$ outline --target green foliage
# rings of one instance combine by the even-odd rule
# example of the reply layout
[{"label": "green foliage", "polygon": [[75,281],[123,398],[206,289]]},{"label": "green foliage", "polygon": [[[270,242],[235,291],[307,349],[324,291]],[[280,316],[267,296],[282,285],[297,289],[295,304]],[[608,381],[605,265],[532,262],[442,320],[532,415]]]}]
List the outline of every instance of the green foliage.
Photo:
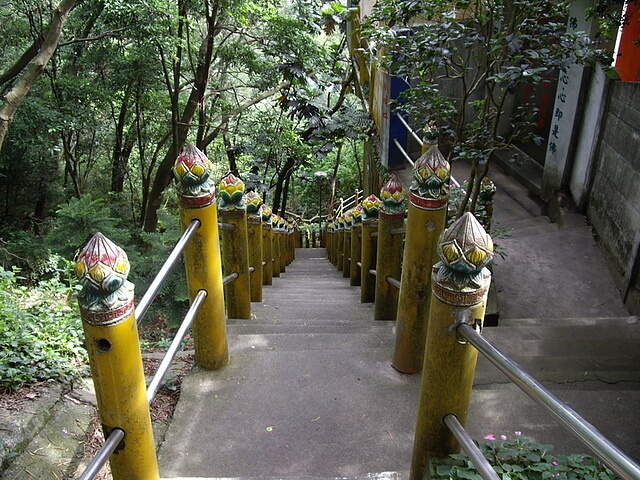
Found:
[{"label": "green foliage", "polygon": [[[554,448],[550,445],[542,444],[521,435],[519,431],[511,437],[503,435],[498,439],[493,435],[488,435],[483,441],[477,442],[479,448],[502,480],[543,480],[548,479],[569,480],[574,479],[611,480],[619,478],[598,460],[588,455],[583,454],[557,455],[548,453]],[[452,480],[456,479],[483,480],[467,456],[463,454],[453,454],[446,460],[438,462],[431,466],[431,478],[435,480]]]},{"label": "green foliage", "polygon": [[395,75],[411,79],[412,86],[397,107],[417,125],[435,127],[439,133],[439,147],[448,153],[450,161],[467,160],[472,166],[469,184],[471,189],[470,198],[462,201],[460,213],[467,209],[474,210],[481,183],[488,170],[489,161],[496,150],[506,148],[514,142],[542,141],[534,132],[537,111],[530,97],[516,98],[517,93],[548,80],[548,75],[578,63],[587,63],[604,57],[584,32],[569,32],[564,23],[570,3],[550,0],[517,1],[495,0],[488,3],[482,0],[381,0],[375,4],[372,15],[364,27],[364,32],[376,49],[375,54],[383,67]]},{"label": "green foliage", "polygon": [[[139,254],[130,255],[131,268],[130,279],[136,286],[136,292],[140,295],[144,294],[166,260],[169,254],[182,235],[179,218],[163,209],[158,212],[161,229],[156,233],[141,233],[142,244],[139,250]],[[186,281],[186,274],[181,256],[172,272],[158,294],[151,306],[148,316],[165,318],[167,323],[172,327],[179,325],[183,318],[188,306],[189,296]],[[145,318],[142,323],[148,323]]]},{"label": "green foliage", "polygon": [[95,233],[99,232],[121,247],[129,243],[129,234],[124,230],[120,228],[120,219],[112,217],[110,206],[102,199],[93,197],[88,194],[79,199],[73,198],[65,205],[60,206],[57,212],[57,218],[51,228],[50,232],[46,238],[46,244],[53,250],[68,259],[73,259]]},{"label": "green foliage", "polygon": [[26,384],[49,380],[72,382],[85,372],[87,354],[85,348],[79,311],[71,303],[72,288],[60,282],[57,278],[42,282],[34,287],[21,286],[15,273],[0,268],[0,387],[17,389]]}]

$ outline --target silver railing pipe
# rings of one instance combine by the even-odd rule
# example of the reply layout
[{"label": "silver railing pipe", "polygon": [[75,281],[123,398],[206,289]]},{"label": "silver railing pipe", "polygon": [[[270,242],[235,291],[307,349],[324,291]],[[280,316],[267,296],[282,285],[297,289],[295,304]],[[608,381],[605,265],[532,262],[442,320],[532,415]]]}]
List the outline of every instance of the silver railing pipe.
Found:
[{"label": "silver railing pipe", "polygon": [[239,273],[235,272],[231,274],[224,277],[222,281],[223,285],[226,285],[237,279],[239,277]]},{"label": "silver railing pipe", "polygon": [[390,235],[406,234],[407,228],[405,227],[400,227],[396,228],[393,228],[389,230]]},{"label": "silver railing pipe", "polygon": [[236,226],[232,224],[218,222],[218,229],[222,231],[234,231],[236,228]]},{"label": "silver railing pipe", "polygon": [[479,474],[486,480],[501,480],[491,465],[460,423],[455,415],[450,414],[445,416],[443,420],[475,467]]},{"label": "silver railing pipe", "polygon": [[192,324],[199,309],[207,295],[206,290],[199,290],[182,323],[175,335],[173,340],[166,352],[161,363],[147,388],[147,403],[151,404],[160,387],[162,381],[166,375],[174,359],[183,340]]},{"label": "silver railing pipe", "polygon": [[386,279],[387,283],[400,289],[401,285],[401,282],[398,280],[389,276],[387,276]]},{"label": "silver railing pipe", "polygon": [[115,428],[117,429],[112,430],[110,434],[105,441],[105,442],[96,455],[87,466],[79,478],[79,480],[93,480],[106,463],[111,455],[116,449],[125,436],[125,432],[121,429]]},{"label": "silver railing pipe", "polygon": [[413,160],[398,141],[398,140],[394,138],[393,142],[405,158],[409,164],[413,167],[415,163]]},{"label": "silver railing pipe", "polygon": [[371,275],[376,276],[377,276],[377,271],[374,269],[370,269],[369,272]]},{"label": "silver railing pipe", "polygon": [[139,324],[175,265],[192,237],[201,225],[200,220],[194,218],[186,229],[156,276],[135,309],[135,317],[138,324]]},{"label": "silver railing pipe", "polygon": [[614,444],[604,437],[601,433],[566,404],[560,400],[515,362],[501,352],[475,331],[473,327],[462,322],[456,329],[457,333],[472,345],[528,395],[551,414],[557,421],[571,432],[601,460],[623,479],[628,480],[640,480],[640,466],[637,464]]},{"label": "silver railing pipe", "polygon": [[420,146],[422,146],[424,142],[423,141],[415,132],[406,121],[399,113],[396,113],[396,115],[401,122],[405,127],[409,133],[413,136]]}]

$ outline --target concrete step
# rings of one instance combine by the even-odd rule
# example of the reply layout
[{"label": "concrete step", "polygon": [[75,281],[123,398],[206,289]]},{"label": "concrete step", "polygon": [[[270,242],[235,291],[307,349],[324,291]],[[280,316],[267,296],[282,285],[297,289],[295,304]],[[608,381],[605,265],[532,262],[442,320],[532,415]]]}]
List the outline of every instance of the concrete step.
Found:
[{"label": "concrete step", "polygon": [[[542,382],[554,382],[558,388],[589,389],[610,389],[613,384],[621,388],[637,388],[634,382],[640,383],[640,323],[637,317],[608,317],[597,319],[525,319],[511,322],[494,329],[485,329],[483,336],[500,350],[509,356],[538,380]],[[476,371],[476,385],[481,386],[507,379],[483,357]]]}]

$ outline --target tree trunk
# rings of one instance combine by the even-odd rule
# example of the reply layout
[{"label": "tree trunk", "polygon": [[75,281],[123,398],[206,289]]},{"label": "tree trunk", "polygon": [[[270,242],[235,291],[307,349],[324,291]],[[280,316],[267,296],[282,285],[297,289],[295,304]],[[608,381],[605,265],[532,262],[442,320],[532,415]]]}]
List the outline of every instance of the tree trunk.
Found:
[{"label": "tree trunk", "polygon": [[0,151],[2,146],[10,125],[19,106],[39,77],[56,50],[63,27],[70,12],[76,4],[76,0],[62,0],[55,11],[41,47],[38,53],[33,59],[25,68],[22,76],[8,92],[0,109]]}]

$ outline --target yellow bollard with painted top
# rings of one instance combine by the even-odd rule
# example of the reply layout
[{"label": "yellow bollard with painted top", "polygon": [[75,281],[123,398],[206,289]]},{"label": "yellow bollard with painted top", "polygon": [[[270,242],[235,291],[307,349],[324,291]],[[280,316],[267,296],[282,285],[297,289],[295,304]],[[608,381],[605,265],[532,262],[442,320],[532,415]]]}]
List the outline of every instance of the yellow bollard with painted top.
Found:
[{"label": "yellow bollard with painted top", "polygon": [[460,342],[455,329],[462,322],[469,324],[478,330],[482,330],[491,275],[486,267],[493,257],[493,241],[472,214],[467,212],[441,235],[438,245],[438,253],[441,261],[434,266],[432,272],[432,293],[415,437],[410,480],[422,480],[427,470],[431,456],[442,457],[458,452],[460,448],[455,438],[443,421],[444,416],[453,414],[462,425],[466,425],[478,352],[473,346]]},{"label": "yellow bollard with painted top", "polygon": [[371,195],[363,200],[362,205],[363,209],[362,222],[361,251],[361,303],[372,303],[375,299],[375,284],[376,278],[370,271],[376,269],[377,244],[378,221],[379,209],[381,201],[376,195]]},{"label": "yellow bollard with painted top", "polygon": [[327,253],[329,261],[334,265],[336,264],[335,255],[335,237],[334,232],[336,227],[336,223],[332,217],[329,217],[327,221],[325,232],[326,244]]},{"label": "yellow bollard with painted top", "polygon": [[263,285],[272,285],[273,271],[273,233],[271,220],[272,214],[272,210],[267,204],[262,204],[260,208],[260,212],[262,220],[263,234],[263,245],[262,243],[263,251],[262,255],[263,261]]},{"label": "yellow bollard with painted top", "polygon": [[98,408],[105,439],[115,428],[124,431],[124,439],[111,456],[109,462],[114,480],[155,480],[159,478],[159,474],[150,415],[147,401],[145,380],[134,309],[134,287],[127,279],[130,266],[125,252],[98,232],[90,240],[78,256],[75,267],[75,272],[83,288],[78,297]]},{"label": "yellow bollard with painted top", "polygon": [[344,215],[340,215],[337,219],[336,238],[337,238],[336,247],[336,267],[338,271],[343,271],[344,257],[343,251],[344,247],[344,236],[345,220]]},{"label": "yellow bollard with painted top", "polygon": [[381,191],[381,204],[379,212],[378,237],[376,264],[376,271],[374,320],[387,320],[394,321],[396,317],[399,293],[397,286],[390,283],[389,279],[399,281],[401,273],[402,247],[404,236],[399,231],[404,227],[407,192],[395,174],[383,187]]},{"label": "yellow bollard with painted top", "polygon": [[230,173],[223,178],[219,185],[219,191],[218,209],[221,221],[232,226],[231,230],[222,232],[222,252],[223,270],[225,275],[237,274],[236,279],[224,285],[226,311],[228,318],[251,319],[251,296],[249,270],[248,228],[244,195],[245,185],[241,179]]},{"label": "yellow bollard with painted top", "polygon": [[357,205],[352,211],[352,216],[351,239],[350,243],[351,247],[350,254],[350,286],[361,286],[361,275],[360,271],[361,267],[362,239],[362,215],[363,209],[362,205]]},{"label": "yellow bollard with painted top", "polygon": [[279,222],[279,216],[273,213],[271,217],[273,241],[272,277],[280,277],[281,269],[281,255],[280,251],[281,247],[280,243]]},{"label": "yellow bollard with painted top", "polygon": [[353,210],[351,209],[344,213],[344,228],[343,233],[344,237],[343,244],[343,261],[342,276],[346,278],[350,277],[351,251],[351,236],[353,216]]},{"label": "yellow bollard with painted top", "polygon": [[262,217],[260,211],[262,204],[262,198],[254,191],[246,192],[245,200],[249,238],[248,237],[249,255],[249,266],[254,268],[249,272],[250,284],[250,296],[251,302],[262,302],[263,268],[263,236]]},{"label": "yellow bollard with painted top", "polygon": [[184,253],[185,267],[190,301],[192,302],[200,290],[206,290],[207,296],[194,320],[193,332],[196,363],[202,368],[214,370],[226,366],[229,358],[221,264],[215,186],[211,178],[212,164],[204,154],[193,145],[187,145],[175,162],[173,172],[178,184],[181,224],[183,232],[190,224],[193,219],[199,220],[200,226],[185,249]]},{"label": "yellow bollard with painted top", "polygon": [[422,369],[431,294],[431,271],[433,264],[438,261],[437,246],[438,240],[446,225],[448,194],[448,184],[450,177],[450,166],[435,144],[415,162],[412,185],[409,191],[409,203],[403,260],[403,264],[396,322],[396,334],[391,364],[398,371],[409,374],[418,372]]}]

